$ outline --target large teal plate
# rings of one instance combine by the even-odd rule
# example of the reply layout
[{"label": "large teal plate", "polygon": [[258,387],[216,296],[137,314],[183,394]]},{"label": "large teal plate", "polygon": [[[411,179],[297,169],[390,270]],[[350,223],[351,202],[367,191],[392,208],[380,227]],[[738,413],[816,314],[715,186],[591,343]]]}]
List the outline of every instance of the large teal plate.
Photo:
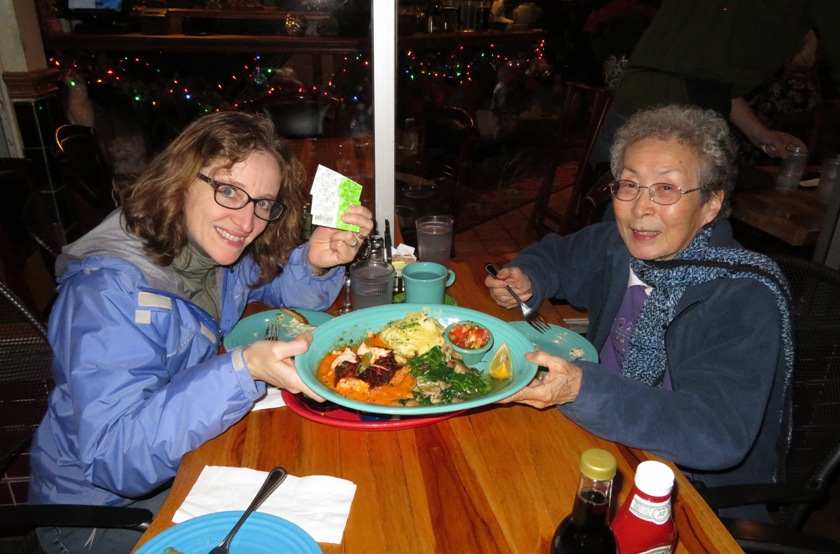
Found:
[{"label": "large teal plate", "polygon": [[[317,542],[300,527],[284,519],[257,511],[248,518],[233,539],[230,550],[232,554],[275,554],[279,552],[286,554],[322,554],[323,552]],[[163,554],[170,548],[183,554],[207,554],[210,550],[221,542],[243,513],[242,511],[226,511],[197,517],[171,527],[157,535],[138,549],[135,554]]]},{"label": "large teal plate", "polygon": [[550,330],[545,333],[540,333],[524,321],[517,321],[510,324],[526,336],[538,349],[571,361],[578,359],[586,361],[597,362],[599,358],[596,348],[583,336],[570,330],[550,323]]},{"label": "large teal plate", "polygon": [[325,322],[334,319],[332,315],[316,311],[297,308],[293,310],[308,319],[309,325],[303,325],[279,310],[270,310],[249,316],[239,321],[225,338],[223,342],[225,349],[229,351],[234,348],[248,345],[264,337],[268,322],[275,322],[279,324],[278,338],[282,341],[290,341],[304,331],[311,330]]},{"label": "large teal plate", "polygon": [[[315,392],[341,406],[367,412],[397,415],[425,415],[440,414],[483,406],[505,398],[526,386],[536,376],[537,366],[524,358],[525,353],[534,350],[531,341],[508,323],[483,313],[461,307],[440,305],[429,308],[423,304],[393,304],[354,311],[326,322],[313,331],[314,340],[306,353],[296,356],[295,363],[302,380]],[[408,313],[422,310],[428,308],[430,316],[435,318],[445,327],[454,322],[469,320],[485,326],[493,333],[495,345],[474,368],[486,372],[488,364],[499,345],[506,342],[510,348],[513,365],[513,375],[511,379],[503,382],[496,381],[493,390],[485,395],[459,403],[429,406],[386,406],[352,400],[333,391],[320,382],[316,374],[319,363],[329,352],[343,345],[355,344],[363,340],[369,331],[379,332],[386,323],[404,318]]]}]

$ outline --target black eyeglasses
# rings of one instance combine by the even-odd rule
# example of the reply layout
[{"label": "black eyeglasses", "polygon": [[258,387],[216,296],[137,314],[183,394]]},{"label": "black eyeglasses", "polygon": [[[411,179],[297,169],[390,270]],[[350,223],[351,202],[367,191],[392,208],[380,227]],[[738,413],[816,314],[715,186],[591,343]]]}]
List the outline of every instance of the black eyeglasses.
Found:
[{"label": "black eyeglasses", "polygon": [[635,182],[627,180],[618,180],[610,183],[609,188],[612,196],[618,200],[628,202],[636,200],[639,196],[642,189],[647,189],[651,200],[660,205],[670,205],[676,203],[681,199],[682,195],[699,190],[698,188],[683,191],[680,187],[667,183],[656,183],[649,186],[641,186]]},{"label": "black eyeglasses", "polygon": [[249,203],[254,203],[255,207],[254,212],[255,216],[265,221],[273,221],[279,218],[285,209],[284,205],[270,199],[252,198],[246,191],[239,187],[231,184],[217,181],[199,172],[196,177],[205,182],[214,188],[214,199],[216,203],[223,207],[234,210],[238,210],[243,208]]}]

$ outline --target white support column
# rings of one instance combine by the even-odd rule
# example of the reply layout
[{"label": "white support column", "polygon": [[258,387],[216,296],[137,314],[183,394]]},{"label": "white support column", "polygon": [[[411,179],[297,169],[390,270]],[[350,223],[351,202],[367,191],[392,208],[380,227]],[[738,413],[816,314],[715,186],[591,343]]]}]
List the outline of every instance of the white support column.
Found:
[{"label": "white support column", "polygon": [[396,37],[397,18],[396,14],[397,0],[387,1],[371,0],[373,29],[372,35],[373,91],[375,207],[376,232],[381,235],[385,232],[384,220],[388,218],[393,229],[395,222],[394,196],[396,87],[397,48]]}]

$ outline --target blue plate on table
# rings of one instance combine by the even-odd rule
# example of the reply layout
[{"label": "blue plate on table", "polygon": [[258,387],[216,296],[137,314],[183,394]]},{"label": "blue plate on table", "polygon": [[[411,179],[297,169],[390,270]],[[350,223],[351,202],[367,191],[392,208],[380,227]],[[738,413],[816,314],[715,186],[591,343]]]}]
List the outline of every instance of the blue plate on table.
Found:
[{"label": "blue plate on table", "polygon": [[312,331],[315,327],[334,318],[332,315],[322,312],[297,308],[293,310],[307,319],[308,324],[303,324],[280,310],[270,310],[249,316],[239,321],[225,338],[223,342],[225,349],[229,351],[237,347],[246,346],[258,340],[263,339],[268,323],[273,322],[278,324],[278,339],[282,341],[290,341],[305,331]]},{"label": "blue plate on table", "polygon": [[[534,349],[531,341],[508,323],[478,311],[455,306],[437,305],[430,307],[420,304],[392,304],[353,311],[325,323],[313,330],[313,341],[306,353],[295,357],[296,368],[303,381],[314,391],[323,397],[343,407],[373,413],[396,415],[432,415],[464,410],[493,403],[509,396],[527,385],[536,376],[537,366],[524,358],[525,353]],[[377,333],[389,322],[405,318],[408,313],[425,310],[444,327],[459,321],[473,321],[489,329],[494,337],[494,346],[474,367],[484,373],[497,348],[503,343],[508,343],[513,364],[512,378],[504,381],[493,381],[494,387],[489,393],[455,404],[440,404],[428,406],[387,406],[353,400],[343,396],[324,385],[317,377],[317,369],[322,359],[332,351],[340,347],[360,343],[370,331]]]},{"label": "blue plate on table", "polygon": [[[260,512],[254,512],[245,522],[233,539],[231,546],[231,554],[275,554],[279,552],[286,554],[324,554],[316,541],[301,528],[285,519]],[[135,554],[165,554],[173,551],[183,554],[206,554],[223,540],[241,516],[244,511],[227,511],[200,516],[173,526],[154,537],[138,549]]]},{"label": "blue plate on table", "polygon": [[571,330],[549,323],[550,330],[544,333],[540,333],[525,321],[517,321],[509,323],[530,340],[536,348],[567,360],[572,361],[579,359],[586,361],[597,362],[599,358],[596,348],[587,339]]}]

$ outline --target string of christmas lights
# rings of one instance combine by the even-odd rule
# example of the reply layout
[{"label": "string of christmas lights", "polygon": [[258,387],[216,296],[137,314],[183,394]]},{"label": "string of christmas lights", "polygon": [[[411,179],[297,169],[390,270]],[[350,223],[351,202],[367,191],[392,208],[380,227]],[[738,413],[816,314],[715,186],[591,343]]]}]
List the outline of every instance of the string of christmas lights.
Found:
[{"label": "string of christmas lights", "polygon": [[[152,109],[192,107],[192,112],[203,113],[220,110],[245,108],[262,95],[284,92],[301,86],[276,83],[278,71],[289,58],[285,54],[266,60],[258,55],[225,69],[222,62],[195,72],[195,62],[185,58],[185,63],[178,65],[177,56],[167,55],[127,56],[112,56],[102,53],[76,53],[52,57],[48,62],[62,72],[65,85],[71,88],[84,78],[91,98],[122,97],[131,101],[139,108]],[[401,87],[422,81],[437,81],[451,87],[466,85],[478,76],[494,78],[500,68],[509,68],[539,78],[535,68],[547,71],[543,54],[544,44],[531,51],[511,53],[491,44],[484,47],[459,47],[449,50],[408,50],[402,53],[398,71]],[[311,94],[329,94],[348,104],[368,103],[371,95],[371,65],[368,55],[345,56],[340,65],[321,91],[317,87],[305,88]]]}]

